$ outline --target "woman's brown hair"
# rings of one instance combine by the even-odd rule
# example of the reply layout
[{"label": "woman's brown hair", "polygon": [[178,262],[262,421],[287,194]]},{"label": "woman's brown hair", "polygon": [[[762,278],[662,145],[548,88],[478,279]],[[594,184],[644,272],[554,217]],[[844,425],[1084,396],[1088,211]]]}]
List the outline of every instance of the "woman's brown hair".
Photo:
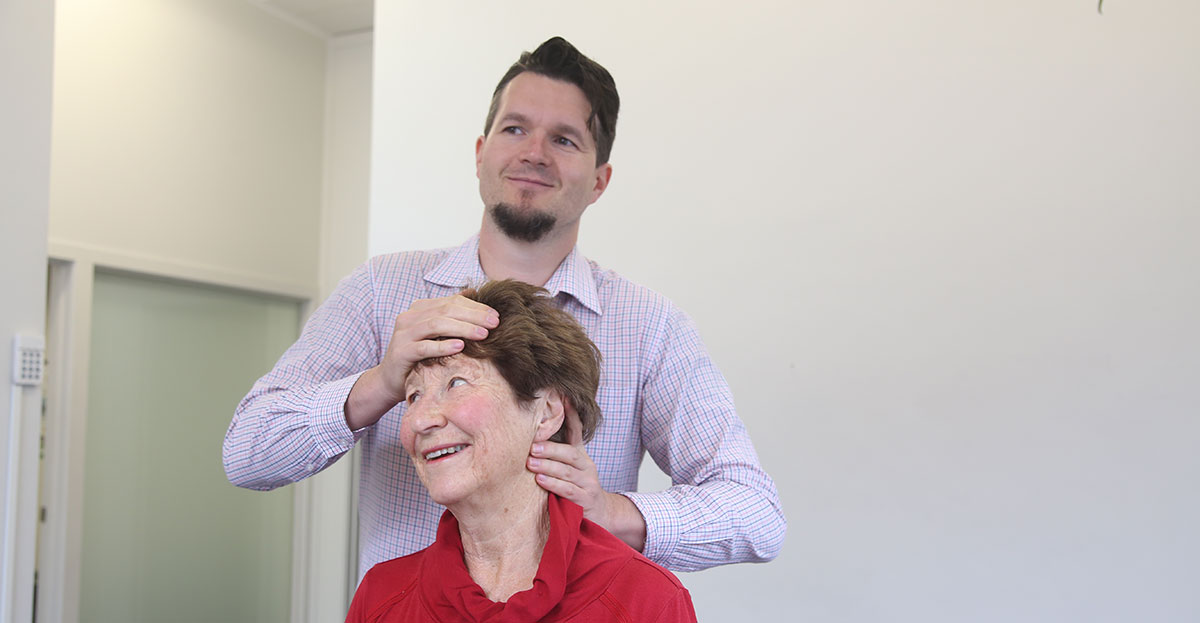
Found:
[{"label": "woman's brown hair", "polygon": [[[595,399],[599,383],[601,354],[572,315],[557,307],[545,289],[515,280],[507,279],[488,282],[477,288],[466,289],[460,294],[495,309],[501,321],[484,340],[466,340],[461,354],[476,359],[490,361],[511,387],[519,403],[528,405],[541,390],[557,390],[579,414],[584,442],[591,439],[601,419],[600,409]],[[566,443],[567,430],[565,424],[550,440]],[[438,360],[427,360],[417,365],[433,364]]]}]

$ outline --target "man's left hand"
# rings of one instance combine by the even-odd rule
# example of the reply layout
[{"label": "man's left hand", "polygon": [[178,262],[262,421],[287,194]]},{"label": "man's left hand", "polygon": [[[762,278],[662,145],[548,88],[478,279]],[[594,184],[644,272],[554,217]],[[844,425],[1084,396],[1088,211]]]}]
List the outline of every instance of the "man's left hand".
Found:
[{"label": "man's left hand", "polygon": [[645,520],[633,502],[625,496],[606,492],[600,484],[596,467],[584,448],[580,421],[573,409],[568,409],[565,419],[569,443],[559,443],[548,441],[534,443],[527,463],[530,470],[536,474],[536,481],[543,488],[582,507],[586,518],[603,527],[639,552],[644,549],[646,534]]}]

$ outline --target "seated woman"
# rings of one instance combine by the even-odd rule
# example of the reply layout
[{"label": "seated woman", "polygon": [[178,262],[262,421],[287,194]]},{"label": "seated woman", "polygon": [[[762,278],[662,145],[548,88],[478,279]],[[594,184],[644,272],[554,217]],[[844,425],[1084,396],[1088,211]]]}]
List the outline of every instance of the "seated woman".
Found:
[{"label": "seated woman", "polygon": [[475,621],[529,623],[537,621],[696,621],[689,594],[676,578],[582,515],[580,506],[542,490],[525,466],[530,448],[535,441],[566,441],[568,411],[578,412],[583,440],[590,439],[601,417],[595,399],[600,374],[598,350],[571,316],[557,308],[541,288],[511,280],[491,282],[462,294],[497,310],[501,322],[482,342],[467,341],[461,354],[420,362],[406,379],[407,409],[403,416],[401,440],[431,498],[446,507],[433,544],[422,551],[375,565],[365,576],[355,594],[347,622],[440,621]]}]

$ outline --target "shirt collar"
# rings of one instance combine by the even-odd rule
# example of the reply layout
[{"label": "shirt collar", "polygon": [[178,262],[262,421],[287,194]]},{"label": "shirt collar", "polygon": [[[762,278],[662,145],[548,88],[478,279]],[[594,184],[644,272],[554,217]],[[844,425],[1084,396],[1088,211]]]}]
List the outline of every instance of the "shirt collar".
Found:
[{"label": "shirt collar", "polygon": [[595,280],[590,264],[575,246],[568,255],[561,263],[544,287],[551,297],[556,297],[561,293],[565,293],[573,297],[581,304],[598,315],[602,314],[602,310]]},{"label": "shirt collar", "polygon": [[421,554],[419,588],[424,602],[440,620],[461,620],[476,623],[524,623],[541,620],[562,601],[565,593],[569,567],[578,545],[583,518],[581,507],[552,494],[547,498],[550,532],[531,588],[510,596],[505,603],[492,602],[470,576],[463,559],[463,547],[457,519],[447,509],[440,520],[435,542]]},{"label": "shirt collar", "polygon": [[479,238],[477,233],[461,245],[451,251],[449,255],[430,271],[424,275],[424,279],[429,282],[441,286],[460,289],[468,287],[481,285],[488,280],[479,262],[478,255]]},{"label": "shirt collar", "polygon": [[[602,313],[599,295],[591,266],[575,246],[560,264],[544,287],[552,298],[564,292],[598,315]],[[452,250],[448,256],[423,277],[427,281],[444,287],[461,288],[480,285],[488,280],[479,262],[479,235],[475,234],[460,246]]]}]

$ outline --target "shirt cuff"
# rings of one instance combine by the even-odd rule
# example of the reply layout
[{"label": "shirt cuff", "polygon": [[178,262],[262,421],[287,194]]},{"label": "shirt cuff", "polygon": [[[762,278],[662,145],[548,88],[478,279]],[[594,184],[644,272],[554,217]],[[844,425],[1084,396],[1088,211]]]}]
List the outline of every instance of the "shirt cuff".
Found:
[{"label": "shirt cuff", "polygon": [[322,454],[327,460],[341,455],[350,450],[356,441],[365,434],[367,428],[351,431],[346,420],[344,408],[351,389],[362,373],[358,373],[351,376],[321,385],[312,399],[313,424],[317,442]]},{"label": "shirt cuff", "polygon": [[640,493],[636,492],[621,493],[633,502],[641,513],[646,523],[646,540],[642,554],[653,562],[665,566],[667,561],[673,556],[680,540],[680,532],[677,518],[681,516],[681,510],[676,500],[665,492]]}]

